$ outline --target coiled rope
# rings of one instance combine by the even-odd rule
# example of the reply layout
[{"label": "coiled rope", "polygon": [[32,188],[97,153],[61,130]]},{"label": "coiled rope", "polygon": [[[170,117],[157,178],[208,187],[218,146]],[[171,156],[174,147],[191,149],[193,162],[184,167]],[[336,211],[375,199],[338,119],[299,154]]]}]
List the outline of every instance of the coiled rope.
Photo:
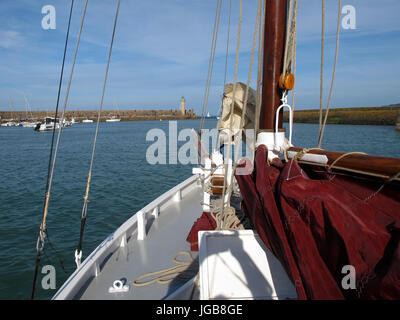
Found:
[{"label": "coiled rope", "polygon": [[[188,280],[194,277],[198,272],[198,260],[193,258],[190,252],[186,251],[179,251],[173,259],[175,266],[170,267],[153,272],[146,273],[140,276],[131,282],[134,286],[140,287],[147,286],[154,283],[167,284],[178,278],[182,280]],[[189,260],[181,260],[177,258],[184,255],[187,256]]]}]

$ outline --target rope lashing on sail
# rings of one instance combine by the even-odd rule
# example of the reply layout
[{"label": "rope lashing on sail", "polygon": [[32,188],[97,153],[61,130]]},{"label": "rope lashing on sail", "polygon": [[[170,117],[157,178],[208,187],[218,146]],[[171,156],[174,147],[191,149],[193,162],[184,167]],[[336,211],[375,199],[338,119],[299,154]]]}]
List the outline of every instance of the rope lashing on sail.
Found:
[{"label": "rope lashing on sail", "polygon": [[[182,280],[188,280],[194,277],[198,272],[198,259],[193,258],[190,252],[186,251],[179,251],[175,256],[173,260],[175,266],[170,267],[156,271],[147,273],[140,276],[131,282],[134,286],[140,287],[147,286],[154,283],[167,284],[178,278]],[[184,255],[185,255],[189,258],[185,261],[177,258]]]},{"label": "rope lashing on sail", "polygon": [[[46,224],[49,206],[53,178],[55,165],[61,133],[63,120],[61,121],[55,150],[54,149],[54,142],[56,127],[56,121],[58,113],[64,70],[66,55],[68,44],[70,29],[72,15],[74,4],[74,0],[72,0],[71,3],[65,42],[64,49],[63,58],[59,82],[53,131],[50,151],[46,186],[45,199],[41,224],[37,241],[36,248],[37,253],[36,258],[34,276],[31,295],[31,299],[34,299],[39,263],[40,265],[41,253],[44,248],[47,231],[47,226]],[[86,0],[82,16],[81,23],[76,44],[75,53],[71,68],[70,77],[64,105],[62,119],[64,119],[64,114],[69,94],[70,84],[72,78],[73,70],[75,64],[77,51],[79,46],[81,32],[82,30],[88,0]],[[54,158],[53,155],[53,149],[54,151]]]},{"label": "rope lashing on sail", "polygon": [[[325,113],[324,121],[320,127],[318,141],[318,147],[321,147],[323,137],[330,108],[335,79],[337,64],[338,57],[339,41],[340,36],[341,12],[341,0],[338,0],[338,13],[337,22],[336,41],[336,45],[334,63],[333,71],[330,89],[329,94],[327,107]],[[321,71],[323,68],[323,58],[321,58]],[[322,74],[321,77],[322,79]],[[321,115],[320,118],[321,120]]]},{"label": "rope lashing on sail", "polygon": [[362,152],[347,152],[349,153],[345,153],[340,156],[331,163],[327,169],[328,172],[331,172],[332,168],[334,168],[336,163],[337,163],[344,158],[349,156],[352,155],[366,155],[366,153]]},{"label": "rope lashing on sail", "polygon": [[82,209],[81,222],[80,236],[79,241],[77,248],[75,252],[75,261],[78,268],[80,264],[82,256],[82,249],[83,235],[85,226],[87,211],[87,207],[89,200],[89,194],[92,176],[92,172],[97,141],[100,120],[103,104],[105,92],[108,76],[109,68],[113,46],[120,7],[120,0],[118,0],[117,7],[115,15],[113,28],[110,46],[108,56],[103,86],[100,104],[98,111],[96,127],[93,144],[90,164],[87,181],[83,207]]}]

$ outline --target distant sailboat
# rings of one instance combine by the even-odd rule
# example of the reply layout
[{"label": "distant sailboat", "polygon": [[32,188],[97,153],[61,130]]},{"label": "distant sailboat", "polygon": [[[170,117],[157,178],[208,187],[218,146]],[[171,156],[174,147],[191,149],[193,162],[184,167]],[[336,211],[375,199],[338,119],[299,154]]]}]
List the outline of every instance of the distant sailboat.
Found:
[{"label": "distant sailboat", "polygon": [[1,124],[2,127],[11,127],[16,125],[13,119],[12,120],[13,115],[12,106],[12,100],[10,96],[10,111],[11,119],[10,119],[6,122]]},{"label": "distant sailboat", "polygon": [[[39,122],[38,121],[34,122],[32,120],[33,117],[31,108],[29,104],[28,100],[25,94],[24,93],[24,97],[26,109],[26,118],[27,120],[19,124],[21,126],[27,128],[32,128],[36,127]],[[28,121],[29,118],[31,121]],[[30,118],[29,116],[30,113]],[[29,115],[28,113],[29,111]]]},{"label": "distant sailboat", "polygon": [[117,116],[113,116],[110,118],[106,119],[106,122],[120,122],[121,119],[116,117]]},{"label": "distant sailboat", "polygon": [[[115,115],[107,119],[106,118],[106,122],[120,122],[121,120],[119,116],[118,106],[117,108],[116,106],[117,111],[117,115]],[[116,105],[115,103],[114,101],[114,105]]]}]

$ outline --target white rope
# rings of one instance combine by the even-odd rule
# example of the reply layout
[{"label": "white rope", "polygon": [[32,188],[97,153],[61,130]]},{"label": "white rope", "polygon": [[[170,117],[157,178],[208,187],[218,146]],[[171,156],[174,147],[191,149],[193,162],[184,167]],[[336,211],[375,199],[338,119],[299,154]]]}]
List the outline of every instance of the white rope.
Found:
[{"label": "white rope", "polygon": [[322,118],[323,98],[323,87],[324,59],[324,52],[325,32],[325,0],[322,0],[322,17],[321,38],[321,58],[320,79],[320,101],[319,122],[319,132],[318,130],[319,135],[320,135],[322,124]]},{"label": "white rope", "polygon": [[[256,138],[259,130],[259,122],[261,110],[262,94],[262,84],[263,72],[262,68],[263,62],[264,40],[265,19],[265,15],[263,14],[265,10],[264,5],[264,1],[263,1],[261,10],[260,15],[261,20],[262,18],[262,23],[260,23],[259,37],[258,52],[258,58],[257,89],[256,108],[255,112],[254,131],[255,129],[254,135]],[[255,157],[256,143],[256,139],[254,139],[253,146],[253,160]]]},{"label": "white rope", "polygon": [[[232,98],[230,114],[233,115],[235,99],[236,88],[237,84],[237,77],[238,69],[239,55],[241,35],[242,20],[243,6],[243,0],[240,0],[240,7],[238,27],[238,34],[236,52],[235,67],[234,80],[232,94]],[[223,212],[225,205],[225,197],[227,180],[228,168],[230,162],[229,160],[231,157],[231,141],[229,141],[228,146],[227,158],[223,160],[225,164],[224,177],[224,184],[223,191],[221,199],[221,207]],[[230,117],[230,123],[229,132],[232,133],[233,121],[233,116]]]},{"label": "white rope", "polygon": [[[46,222],[50,197],[55,168],[56,161],[58,153],[61,136],[62,130],[62,125],[64,121],[65,113],[68,101],[73,75],[77,54],[80,42],[80,40],[87,8],[88,0],[86,0],[82,14],[80,26],[76,42],[74,55],[71,67],[64,103],[62,111],[62,115],[59,121],[59,127],[55,149],[54,156],[52,163],[48,187],[46,194],[46,200],[45,207],[43,215],[42,222],[40,229],[41,236],[42,238],[46,228]],[[55,131],[56,122],[54,124],[54,129]]]},{"label": "white rope", "polygon": [[239,155],[240,148],[238,144],[241,143],[242,131],[244,124],[244,119],[247,109],[248,98],[249,92],[252,73],[254,59],[255,51],[257,40],[257,35],[259,27],[258,27],[260,19],[260,14],[263,1],[259,0],[257,11],[256,23],[254,28],[252,49],[248,76],[244,102],[243,106],[242,111],[239,129],[234,138],[235,142],[235,151],[234,158],[233,171],[230,180],[228,192],[228,204],[230,201],[231,195],[235,169],[236,169]]},{"label": "white rope", "polygon": [[232,0],[230,0],[229,3],[229,12],[228,25],[227,38],[226,49],[225,64],[224,81],[224,85],[223,87],[225,91],[225,89],[227,74],[228,61],[229,51],[230,34],[231,22],[231,14],[232,4]]},{"label": "white rope", "polygon": [[214,22],[214,26],[212,42],[210,54],[209,64],[204,94],[202,106],[202,113],[200,123],[200,135],[204,125],[204,123],[207,110],[209,93],[210,91],[214,63],[215,57],[216,45],[218,36],[220,16],[222,0],[218,0],[217,5],[215,18]]},{"label": "white rope", "polygon": [[[131,282],[133,286],[140,287],[147,286],[154,283],[167,284],[171,282],[175,279],[179,278],[183,280],[188,280],[194,277],[194,275],[198,273],[198,261],[193,258],[190,252],[186,251],[181,251],[176,254],[173,260],[175,266],[170,267],[160,270],[154,272],[150,272],[142,275],[137,278]],[[189,259],[186,261],[177,258],[182,255],[186,255]]]},{"label": "white rope", "polygon": [[336,47],[335,54],[334,67],[333,71],[332,78],[329,95],[328,102],[325,115],[324,121],[322,125],[321,129],[319,133],[318,147],[320,148],[321,146],[324,133],[328,115],[330,107],[332,96],[335,79],[337,63],[339,44],[340,31],[341,15],[341,0],[339,0],[338,7],[337,29],[336,40]]},{"label": "white rope", "polygon": [[[84,224],[86,218],[87,212],[87,208],[89,200],[89,192],[91,183],[92,173],[93,166],[98,134],[101,114],[102,111],[105,92],[109,69],[115,34],[118,18],[120,6],[120,0],[118,0],[116,12],[114,22],[111,40],[106,68],[101,97],[100,104],[98,111],[96,127],[94,138],[90,163],[84,200],[81,217],[81,224]],[[78,248],[75,252],[75,256],[77,267],[79,267],[81,256],[81,250],[83,233],[83,229],[84,225],[81,225],[81,230],[79,243]]]}]

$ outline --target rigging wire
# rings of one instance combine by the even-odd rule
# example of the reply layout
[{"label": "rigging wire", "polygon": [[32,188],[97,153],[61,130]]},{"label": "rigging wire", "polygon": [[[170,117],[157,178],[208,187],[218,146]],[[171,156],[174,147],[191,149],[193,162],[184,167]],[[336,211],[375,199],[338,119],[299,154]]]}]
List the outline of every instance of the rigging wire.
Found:
[{"label": "rigging wire", "polygon": [[230,0],[229,3],[229,10],[228,27],[227,36],[226,51],[225,64],[224,81],[224,85],[223,87],[225,91],[225,89],[227,74],[228,61],[229,51],[230,34],[231,22],[231,14],[232,4],[232,0]]},{"label": "rigging wire", "polygon": [[89,200],[89,193],[91,182],[95,151],[97,142],[98,133],[101,114],[102,111],[104,98],[110,63],[115,34],[118,18],[120,6],[120,0],[118,0],[116,12],[114,22],[112,36],[108,56],[103,86],[101,99],[97,117],[96,129],[95,132],[90,164],[87,180],[86,191],[85,190],[84,202],[82,210],[81,221],[80,236],[77,248],[75,252],[75,256],[77,267],[79,267],[82,254],[82,248],[83,236],[86,219],[87,211],[87,207]]},{"label": "rigging wire", "polygon": [[[34,299],[39,264],[40,264],[41,253],[44,248],[44,243],[47,232],[46,221],[50,196],[51,187],[54,169],[53,154],[55,133],[56,129],[56,120],[57,118],[60,99],[64,69],[69,37],[71,21],[74,4],[74,0],[71,0],[70,10],[66,35],[62,64],[60,75],[57,98],[53,130],[50,151],[48,169],[46,184],[46,188],[42,220],[36,247],[37,251],[35,266],[34,276],[31,295],[31,299]],[[39,248],[39,241],[42,244]],[[56,147],[55,154],[57,151]],[[54,155],[54,159],[56,158]],[[86,11],[86,5],[85,8]]]},{"label": "rigging wire", "polygon": [[246,112],[247,108],[250,85],[252,74],[254,59],[255,51],[257,40],[257,35],[259,27],[260,16],[261,14],[262,0],[259,0],[257,11],[257,16],[254,31],[252,48],[251,55],[249,70],[245,95],[242,111],[240,122],[239,129],[235,135],[234,138],[235,143],[234,164],[231,176],[230,177],[230,182],[228,192],[228,202],[229,204],[232,193],[232,188],[234,176],[234,173],[238,163],[239,151],[240,148],[238,144],[241,143],[242,132],[244,125],[244,119]]},{"label": "rigging wire", "polygon": [[[221,105],[217,114],[221,117],[222,117],[223,103],[226,84],[228,66],[229,48],[230,38],[231,20],[232,4],[232,0],[230,0],[229,3],[228,24],[227,39],[226,46],[225,63],[224,78],[223,91]],[[219,140],[219,136],[218,136],[215,142],[214,150],[218,150],[218,145],[220,144]]]},{"label": "rigging wire", "polygon": [[324,77],[323,79],[324,67],[324,53],[325,33],[325,0],[322,0],[322,14],[321,41],[321,58],[320,79],[320,101],[319,122],[319,135],[320,135],[322,124],[322,118],[323,98],[323,83]]},{"label": "rigging wire", "polygon": [[207,78],[205,87],[205,91],[203,99],[202,112],[200,124],[200,136],[202,130],[204,126],[205,117],[207,110],[208,100],[211,83],[213,68],[215,57],[216,45],[218,36],[220,16],[222,0],[218,0],[217,5],[215,18],[214,23],[214,27],[213,34],[212,43],[209,62]]},{"label": "rigging wire", "polygon": [[[230,126],[229,133],[232,133],[233,115],[237,82],[237,79],[239,59],[240,44],[241,36],[242,19],[243,9],[243,0],[240,0],[239,18],[238,27],[238,34],[236,52],[235,71],[234,75],[234,79],[232,93],[232,99],[230,111],[231,118],[230,119]],[[225,197],[227,181],[227,177],[229,165],[229,160],[231,157],[232,148],[231,141],[229,141],[228,146],[227,157],[224,161],[224,168],[225,166],[224,175],[224,182],[222,195],[221,200],[221,214],[224,215],[225,203]],[[217,230],[222,227],[217,225]]]},{"label": "rigging wire", "polygon": [[331,83],[327,106],[323,123],[321,129],[319,133],[318,145],[319,149],[321,146],[328,115],[331,103],[332,96],[335,79],[336,71],[338,56],[339,41],[340,35],[340,27],[341,19],[340,21],[341,13],[341,0],[339,0],[338,3],[338,13],[337,24],[336,41],[335,58],[334,62],[334,66]]},{"label": "rigging wire", "polygon": [[265,17],[265,3],[263,0],[262,7],[260,14],[262,21],[260,24],[259,36],[258,51],[258,56],[257,91],[256,108],[255,112],[254,131],[253,156],[253,160],[255,156],[256,144],[256,140],[257,134],[259,130],[259,121],[261,109],[262,93],[262,80],[263,72],[262,67],[263,63],[264,43],[263,38],[264,40]]}]

